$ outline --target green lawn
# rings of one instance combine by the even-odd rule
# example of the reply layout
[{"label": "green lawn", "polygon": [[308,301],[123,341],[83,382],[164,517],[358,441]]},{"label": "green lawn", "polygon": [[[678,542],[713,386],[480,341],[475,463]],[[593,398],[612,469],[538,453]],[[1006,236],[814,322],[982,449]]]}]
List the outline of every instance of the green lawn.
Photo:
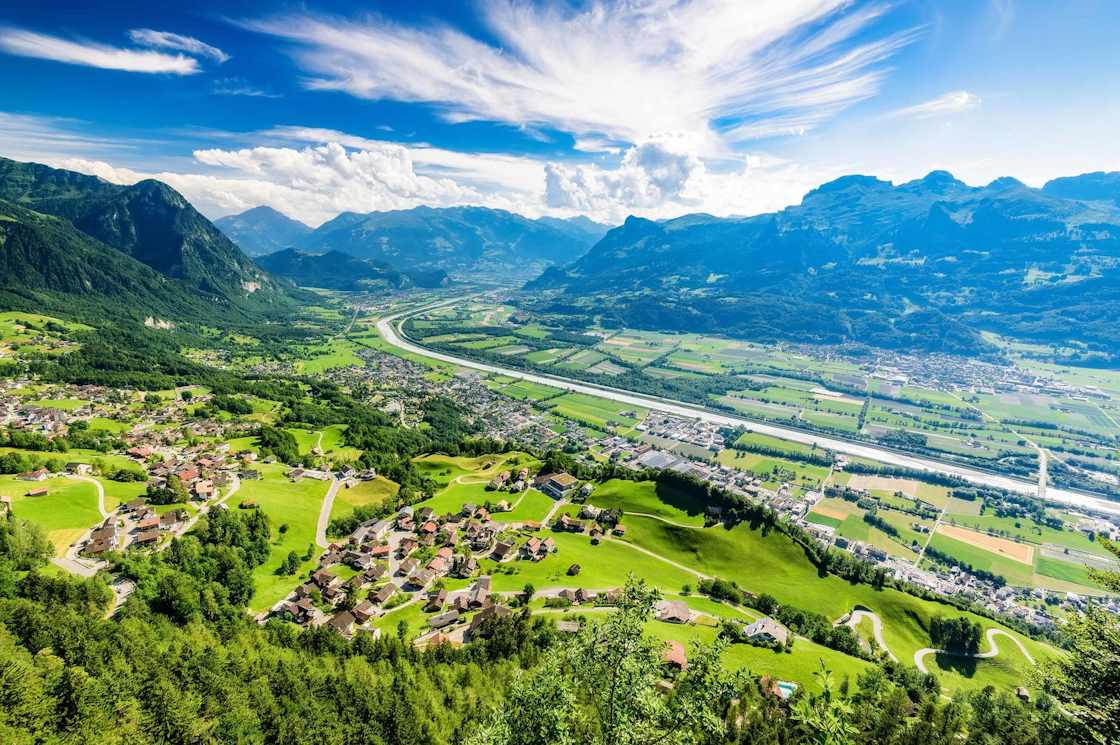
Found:
[{"label": "green lawn", "polygon": [[347,516],[353,512],[355,508],[372,504],[378,504],[394,496],[399,489],[399,485],[392,481],[379,476],[371,480],[361,482],[350,488],[340,487],[335,497],[331,512],[331,520]]},{"label": "green lawn", "polygon": [[518,505],[509,512],[494,514],[495,519],[501,522],[516,522],[528,520],[542,521],[554,504],[554,500],[550,497],[535,489],[529,489],[520,495],[510,495],[506,498],[513,504]]},{"label": "green lawn", "polygon": [[[41,526],[54,546],[56,554],[60,555],[85,531],[102,521],[97,506],[97,494],[95,486],[87,482],[73,479],[53,478],[43,482],[20,481],[13,476],[1,476],[0,481],[0,495],[11,496],[13,513],[17,516],[35,523]],[[26,496],[28,491],[42,486],[49,490],[46,496],[34,497]]]},{"label": "green lawn", "polygon": [[612,480],[597,485],[589,500],[594,505],[602,508],[655,515],[672,521],[690,525],[700,526],[704,525],[704,506],[687,496],[668,487],[651,482],[638,482],[623,480]]},{"label": "green lawn", "polygon": [[[269,516],[272,530],[272,549],[268,561],[253,571],[255,592],[250,604],[251,609],[255,611],[267,609],[288,594],[314,565],[321,551],[316,547],[312,552],[312,559],[302,563],[296,576],[279,576],[275,572],[290,551],[295,551],[301,558],[310,546],[314,546],[316,525],[321,504],[329,483],[306,479],[294,484],[283,476],[288,467],[277,464],[258,464],[263,479],[242,481],[241,487],[234,499],[238,505],[248,501],[254,502]],[[283,523],[288,525],[288,532],[281,537],[278,529]]]},{"label": "green lawn", "polygon": [[643,409],[583,394],[571,393],[549,400],[548,405],[552,413],[599,428],[605,428],[612,424],[624,427],[631,427],[643,419],[647,412]]}]

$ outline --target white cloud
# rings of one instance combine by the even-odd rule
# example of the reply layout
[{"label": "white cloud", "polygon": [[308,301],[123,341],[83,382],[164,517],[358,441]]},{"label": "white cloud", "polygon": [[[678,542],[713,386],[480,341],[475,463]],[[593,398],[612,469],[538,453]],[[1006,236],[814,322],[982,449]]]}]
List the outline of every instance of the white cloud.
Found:
[{"label": "white cloud", "polygon": [[169,49],[185,52],[197,56],[208,57],[222,64],[232,57],[223,51],[196,38],[165,31],[142,28],[129,30],[129,37],[133,42],[142,46]]},{"label": "white cloud", "polygon": [[869,39],[869,31],[884,9],[878,6],[852,11],[847,0],[654,0],[610,4],[595,2],[579,10],[558,2],[535,6],[509,0],[485,4],[483,21],[497,45],[488,44],[447,26],[402,26],[378,18],[359,22],[305,15],[246,22],[247,27],[297,42],[297,60],[315,77],[307,83],[314,88],[340,90],[359,97],[435,104],[453,122],[478,120],[555,128],[577,136],[640,143],[659,132],[689,132],[704,138],[706,150],[719,150],[723,136],[735,140],[754,136],[772,118],[796,117],[800,128],[810,128],[846,106],[874,95],[879,86],[883,61],[914,37],[910,31]]},{"label": "white cloud", "polygon": [[963,90],[958,90],[945,93],[937,98],[914,105],[896,110],[887,114],[887,118],[909,117],[914,118],[928,118],[961,113],[978,108],[983,100],[976,94]]},{"label": "white cloud", "polygon": [[211,90],[216,95],[268,98],[281,98],[280,94],[273,93],[253,85],[243,78],[237,77],[219,79],[214,81]]},{"label": "white cloud", "polygon": [[87,41],[75,41],[15,28],[0,28],[0,50],[15,55],[108,69],[147,73],[165,73],[185,75],[200,72],[197,62],[194,58],[179,54],[172,55],[149,50],[124,49]]}]

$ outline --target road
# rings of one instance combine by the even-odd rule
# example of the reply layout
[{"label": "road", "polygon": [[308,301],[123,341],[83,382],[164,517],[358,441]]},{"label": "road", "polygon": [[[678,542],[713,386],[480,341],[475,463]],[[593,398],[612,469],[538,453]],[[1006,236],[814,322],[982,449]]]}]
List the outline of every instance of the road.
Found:
[{"label": "road", "polygon": [[[579,382],[558,376],[503,367],[428,349],[403,338],[397,327],[405,317],[462,299],[458,299],[407,311],[380,319],[377,324],[378,331],[388,343],[402,350],[462,367],[506,376],[606,399],[632,406],[711,422],[721,426],[742,427],[750,431],[804,444],[815,445],[842,454],[875,460],[890,465],[956,476],[977,484],[1037,496],[1038,483],[979,470],[871,445],[755,421],[682,402],[589,383]],[[1120,515],[1120,503],[1064,489],[1049,488],[1046,495],[1049,500],[1113,515]]]},{"label": "road", "polygon": [[891,660],[897,661],[897,658],[887,645],[883,633],[883,626],[881,618],[876,614],[872,612],[863,610],[853,610],[844,623],[842,624],[850,627],[854,630],[863,619],[868,619],[871,623],[874,637],[880,649],[886,653]]},{"label": "road", "polygon": [[993,658],[999,654],[999,648],[995,638],[998,634],[1004,636],[1013,642],[1032,665],[1037,664],[1034,658],[1022,643],[1012,635],[1000,629],[992,628],[987,631],[986,638],[991,648],[987,651],[971,655],[948,652],[931,648],[923,648],[914,653],[914,663],[921,673],[929,673],[924,663],[924,658],[930,654],[945,654],[976,659],[982,659]]},{"label": "road", "polygon": [[97,490],[98,498],[98,507],[102,520],[106,519],[110,515],[106,509],[104,488],[100,481],[92,477],[78,475],[73,478],[93,484]]},{"label": "road", "polygon": [[334,500],[343,482],[333,478],[331,484],[323,500],[318,519],[316,534],[316,544],[321,548],[327,548],[329,544],[326,531],[329,524],[331,512]]}]

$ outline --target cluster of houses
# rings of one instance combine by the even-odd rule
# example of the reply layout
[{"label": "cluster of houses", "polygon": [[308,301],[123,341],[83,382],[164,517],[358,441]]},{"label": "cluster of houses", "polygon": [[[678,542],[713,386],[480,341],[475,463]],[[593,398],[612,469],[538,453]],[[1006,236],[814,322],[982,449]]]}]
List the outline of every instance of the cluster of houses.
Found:
[{"label": "cluster of houses", "polygon": [[514,479],[509,470],[504,470],[494,477],[487,485],[487,489],[491,491],[507,491],[513,493],[518,493],[527,489],[529,485],[529,472],[528,468],[522,467]]},{"label": "cluster of houses", "polygon": [[136,498],[119,506],[118,510],[92,531],[79,549],[82,554],[93,557],[101,556],[109,551],[133,548],[149,548],[157,545],[165,535],[174,534],[184,525],[187,515],[184,509],[171,509],[161,515],[152,510],[143,498]]}]

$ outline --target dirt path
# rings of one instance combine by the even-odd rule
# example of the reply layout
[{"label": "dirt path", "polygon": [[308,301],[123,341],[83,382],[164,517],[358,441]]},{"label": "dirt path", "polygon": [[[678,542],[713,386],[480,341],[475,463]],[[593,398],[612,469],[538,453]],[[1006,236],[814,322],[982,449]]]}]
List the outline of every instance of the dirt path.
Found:
[{"label": "dirt path", "polygon": [[610,540],[620,545],[626,546],[641,553],[670,565],[688,574],[696,577],[700,579],[710,580],[712,577],[687,566],[660,555],[650,550],[632,543],[611,538],[604,537],[604,540]]},{"label": "dirt path", "polygon": [[929,673],[924,662],[924,658],[931,653],[978,659],[987,659],[996,657],[1000,652],[995,637],[999,635],[1005,636],[1013,642],[1032,665],[1037,665],[1036,661],[1020,640],[1001,629],[991,628],[986,632],[986,638],[990,647],[988,651],[972,654],[963,654],[928,648],[919,649],[914,655],[914,663],[921,673]]},{"label": "dirt path", "polygon": [[336,479],[332,479],[331,485],[323,499],[318,520],[316,534],[316,544],[321,548],[327,548],[329,544],[326,531],[329,524],[333,503],[342,482]]},{"label": "dirt path", "polygon": [[623,512],[623,515],[626,515],[653,519],[672,526],[686,529],[703,530],[703,526],[690,525],[673,521],[664,517],[654,514],[639,512]]},{"label": "dirt path", "polygon": [[549,525],[551,522],[554,515],[563,505],[567,504],[567,500],[561,499],[555,501],[549,511],[541,521],[541,525]]}]

